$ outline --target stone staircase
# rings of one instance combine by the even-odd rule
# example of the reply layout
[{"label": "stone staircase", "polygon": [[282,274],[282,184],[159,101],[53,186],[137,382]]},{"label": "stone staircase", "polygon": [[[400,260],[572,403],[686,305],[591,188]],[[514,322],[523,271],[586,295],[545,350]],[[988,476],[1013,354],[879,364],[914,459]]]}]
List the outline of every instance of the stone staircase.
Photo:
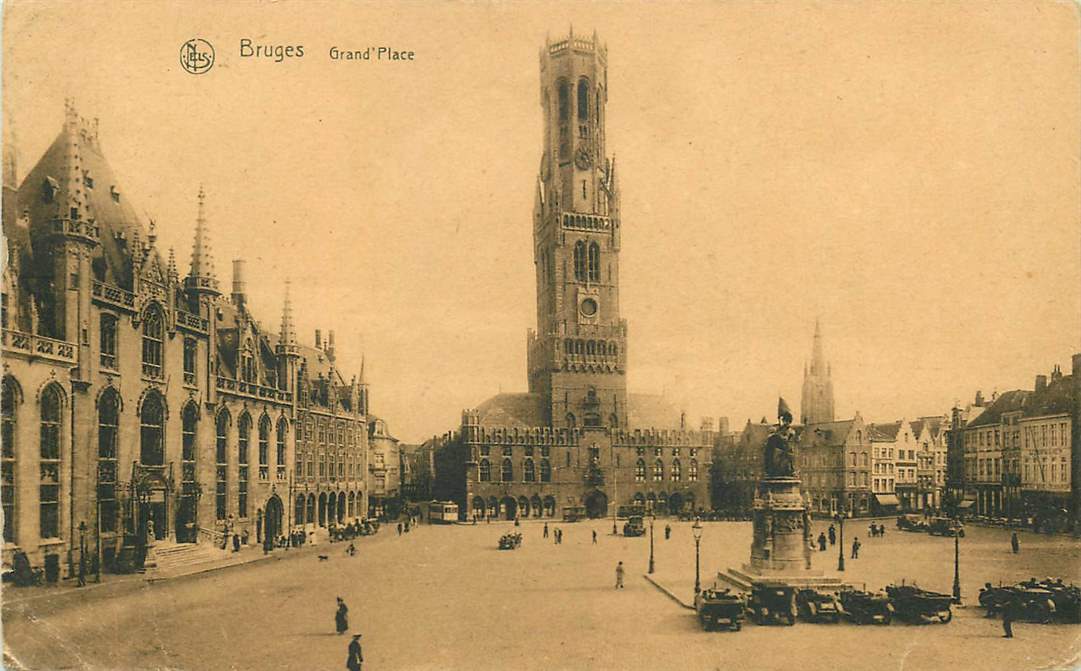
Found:
[{"label": "stone staircase", "polygon": [[222,562],[228,559],[228,555],[220,549],[208,544],[185,543],[171,544],[165,544],[159,543],[152,547],[148,553],[146,568],[152,569],[155,577],[172,577],[197,571],[206,566]]}]

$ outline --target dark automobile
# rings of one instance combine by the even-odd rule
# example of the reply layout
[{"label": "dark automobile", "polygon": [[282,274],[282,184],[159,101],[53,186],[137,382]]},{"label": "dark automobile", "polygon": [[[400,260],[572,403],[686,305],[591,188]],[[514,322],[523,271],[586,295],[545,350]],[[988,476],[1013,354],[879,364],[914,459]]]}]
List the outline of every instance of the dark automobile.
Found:
[{"label": "dark automobile", "polygon": [[500,550],[512,550],[520,547],[522,540],[522,533],[509,533],[504,535],[500,538],[498,546]]},{"label": "dark automobile", "polygon": [[903,515],[898,517],[896,522],[897,528],[903,531],[923,532],[928,530],[928,524],[917,516],[913,515]]},{"label": "dark automobile", "polygon": [[907,621],[920,624],[935,622],[948,623],[952,618],[951,604],[953,599],[950,595],[924,590],[914,585],[888,585],[886,591],[898,616]]},{"label": "dark automobile", "polygon": [[643,536],[645,531],[643,516],[631,516],[624,525],[623,530],[623,536]]},{"label": "dark automobile", "polygon": [[840,600],[843,613],[852,621],[858,624],[890,624],[894,611],[894,607],[886,594],[854,590],[845,590],[840,593]]},{"label": "dark automobile", "polygon": [[964,525],[958,520],[946,517],[935,517],[931,519],[928,528],[928,532],[932,535],[952,536],[965,537]]},{"label": "dark automobile", "polygon": [[1081,589],[1074,585],[1064,586],[1060,580],[1055,584],[1051,584],[1044,587],[1052,593],[1052,600],[1056,607],[1055,618],[1063,622],[1076,623],[1081,623]]},{"label": "dark automobile", "polygon": [[834,594],[819,592],[810,588],[804,588],[797,591],[796,599],[799,618],[812,622],[828,622],[835,623],[839,622],[843,611],[838,599]]},{"label": "dark automobile", "polygon": [[795,624],[797,615],[796,596],[794,588],[783,583],[764,582],[766,583],[756,583],[753,587],[748,605],[748,610],[756,623],[760,625],[779,623],[790,625]]},{"label": "dark automobile", "polygon": [[705,589],[695,597],[695,608],[704,631],[724,626],[737,632],[741,629],[744,616],[745,601],[742,595],[732,592],[728,589]]},{"label": "dark automobile", "polygon": [[1020,585],[991,587],[988,583],[979,592],[979,603],[986,611],[988,617],[992,617],[1002,613],[1008,604],[1012,601],[1018,604],[1019,608],[1018,618],[1024,621],[1043,623],[1049,623],[1058,613],[1059,609],[1055,599],[1056,594],[1051,590],[1041,587],[1025,587]]}]

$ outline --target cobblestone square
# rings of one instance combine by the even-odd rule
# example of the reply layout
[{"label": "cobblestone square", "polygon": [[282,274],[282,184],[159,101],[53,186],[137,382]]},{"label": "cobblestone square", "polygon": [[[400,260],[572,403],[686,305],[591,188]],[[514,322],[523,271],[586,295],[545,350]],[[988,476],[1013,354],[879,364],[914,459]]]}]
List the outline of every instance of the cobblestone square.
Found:
[{"label": "cobblestone square", "polygon": [[[1077,655],[1079,626],[1019,624],[1013,641],[1001,639],[1001,622],[986,619],[979,607],[960,608],[948,625],[868,627],[798,623],[794,628],[747,626],[739,633],[702,632],[693,614],[645,580],[650,538],[612,537],[610,520],[552,525],[565,531],[562,546],[542,537],[541,523],[523,523],[523,547],[514,551],[497,551],[498,536],[514,528],[508,523],[422,527],[400,537],[386,531],[358,543],[358,556],[348,558],[341,543],[282,553],[274,560],[173,580],[116,590],[107,585],[61,599],[37,598],[35,592],[9,590],[4,610],[5,667],[16,669],[327,669],[344,668],[348,637],[334,634],[335,597],[341,595],[349,605],[351,629],[362,632],[367,669],[710,669],[730,667],[764,669],[907,668],[985,669],[989,658],[1002,668],[1068,668]],[[1013,556],[1005,530],[970,527],[961,544],[961,572],[965,602],[972,605],[983,581],[1011,581],[1032,576],[1060,575],[1067,580],[1081,580],[1077,559],[1081,544],[1073,538],[1021,534],[1021,553]],[[951,590],[953,540],[888,530],[886,538],[868,539],[865,522],[845,525],[846,544],[857,534],[863,544],[859,560],[846,559],[846,580],[876,588],[903,578],[934,590]],[[689,602],[693,593],[694,549],[689,524],[659,519],[655,529],[656,580]],[[702,543],[702,582],[709,585],[718,570],[745,561],[751,536],[750,523],[706,522]],[[621,560],[627,568],[626,590],[614,590],[614,567]],[[836,568],[836,546],[814,560],[816,568]],[[672,525],[671,539],[664,541],[665,523]]]}]

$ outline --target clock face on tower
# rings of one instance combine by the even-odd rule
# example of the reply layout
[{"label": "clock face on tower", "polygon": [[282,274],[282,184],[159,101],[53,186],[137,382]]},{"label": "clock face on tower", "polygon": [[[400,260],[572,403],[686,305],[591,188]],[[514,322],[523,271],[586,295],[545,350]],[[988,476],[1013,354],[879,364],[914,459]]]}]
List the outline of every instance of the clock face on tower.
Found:
[{"label": "clock face on tower", "polygon": [[596,300],[592,298],[587,298],[582,300],[579,307],[582,313],[585,317],[593,317],[597,314],[598,306]]},{"label": "clock face on tower", "polygon": [[588,169],[591,165],[592,161],[588,147],[583,144],[578,147],[575,157],[575,164],[579,169],[584,170]]}]

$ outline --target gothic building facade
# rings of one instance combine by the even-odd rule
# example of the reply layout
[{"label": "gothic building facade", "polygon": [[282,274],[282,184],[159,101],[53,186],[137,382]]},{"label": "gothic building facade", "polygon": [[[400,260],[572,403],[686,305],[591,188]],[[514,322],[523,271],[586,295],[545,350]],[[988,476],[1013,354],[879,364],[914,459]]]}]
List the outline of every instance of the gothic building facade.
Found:
[{"label": "gothic building facade", "polygon": [[251,542],[274,539],[298,524],[326,525],[366,511],[367,388],[361,379],[346,380],[335,364],[334,341],[309,347],[297,340],[287,291],[279,331],[264,330],[248,308],[243,262],[235,262],[231,296],[222,296],[212,257],[202,189],[199,193],[190,271],[181,277],[172,249],[164,256],[156,245],[155,223],[138,216],[102,154],[97,125],[79,117],[69,101],[60,134],[17,188],[13,151],[5,151],[3,230],[7,263],[3,276],[2,481],[4,561],[21,549],[35,565],[73,561],[82,547],[108,568],[127,565],[149,541],[223,543],[227,534],[247,535]]},{"label": "gothic building facade", "polygon": [[540,98],[544,121],[543,144],[533,212],[533,253],[536,277],[537,329],[527,332],[528,393],[499,395],[463,413],[459,430],[434,439],[437,496],[457,501],[464,516],[550,516],[570,510],[597,517],[615,513],[618,505],[678,511],[708,506],[708,466],[713,430],[688,431],[683,417],[657,397],[627,393],[628,327],[620,312],[621,213],[616,165],[606,154],[607,52],[595,35],[585,38],[571,34],[567,39],[546,43],[540,54]]}]

